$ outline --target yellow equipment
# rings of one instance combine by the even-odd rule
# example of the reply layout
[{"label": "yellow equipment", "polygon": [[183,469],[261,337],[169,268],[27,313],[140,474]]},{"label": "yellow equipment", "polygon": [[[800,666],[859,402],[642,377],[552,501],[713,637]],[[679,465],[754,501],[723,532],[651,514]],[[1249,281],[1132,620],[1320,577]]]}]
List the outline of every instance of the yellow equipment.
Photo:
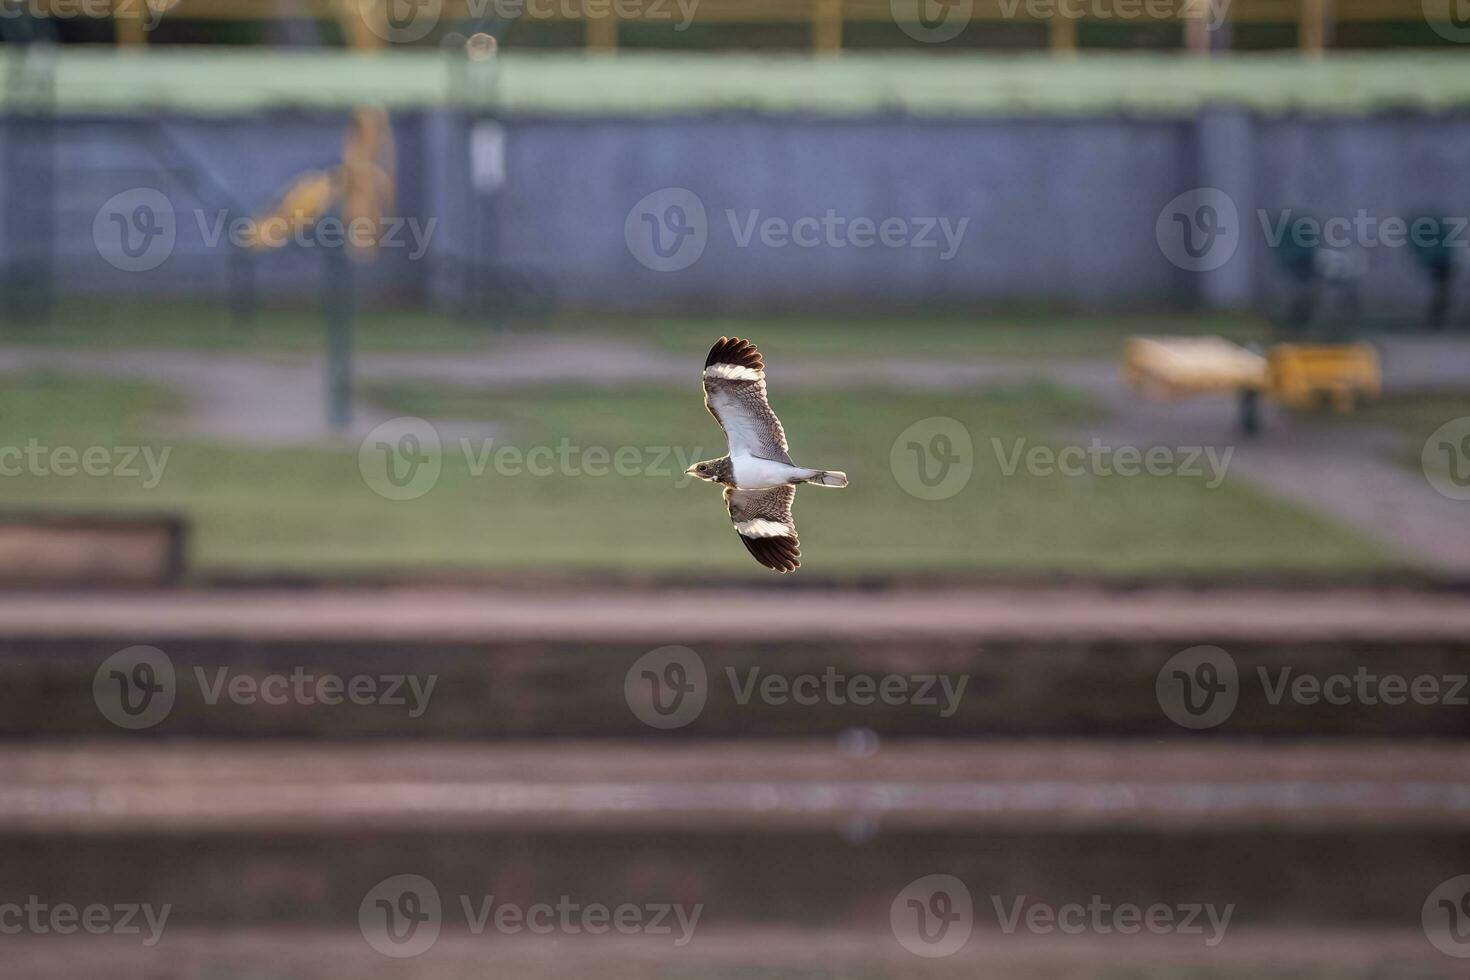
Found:
[{"label": "yellow equipment", "polygon": [[355,110],[345,139],[342,166],[331,172],[310,171],[295,179],[272,211],[253,220],[247,232],[248,245],[257,249],[278,248],[289,243],[324,216],[339,201],[348,232],[346,240],[352,255],[362,262],[371,260],[387,227],[383,217],[394,208],[396,169],[391,128],[386,111],[380,108],[360,108]]},{"label": "yellow equipment", "polygon": [[1292,344],[1284,343],[1270,347],[1267,359],[1270,371],[1270,393],[1282,404],[1295,409],[1307,409],[1328,406],[1339,412],[1347,412],[1364,403],[1378,398],[1381,393],[1381,372],[1377,351],[1367,343],[1328,345]]},{"label": "yellow equipment", "polygon": [[1256,403],[1263,394],[1292,409],[1330,408],[1344,413],[1381,395],[1381,371],[1376,349],[1365,343],[1325,344],[1275,343],[1262,355],[1220,337],[1137,337],[1127,340],[1122,371],[1131,389],[1149,397],[1171,401],[1206,394],[1234,393],[1240,400],[1242,429],[1249,434],[1257,431]]}]

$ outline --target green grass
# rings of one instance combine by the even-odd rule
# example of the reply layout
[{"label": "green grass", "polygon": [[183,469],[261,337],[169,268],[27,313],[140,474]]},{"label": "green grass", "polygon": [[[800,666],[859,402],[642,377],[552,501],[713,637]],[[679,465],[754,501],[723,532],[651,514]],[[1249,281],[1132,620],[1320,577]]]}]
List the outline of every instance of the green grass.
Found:
[{"label": "green grass", "polygon": [[1360,410],[1352,415],[1335,417],[1332,421],[1382,426],[1401,432],[1414,444],[1416,453],[1425,440],[1439,427],[1452,420],[1470,415],[1470,391],[1460,392],[1417,392],[1385,395],[1381,400]]},{"label": "green grass", "polygon": [[1415,473],[1424,472],[1424,446],[1431,434],[1444,424],[1456,419],[1470,417],[1470,391],[1390,393],[1351,415],[1318,415],[1319,424],[1339,426],[1376,426],[1386,428],[1402,435],[1402,443],[1390,451],[1389,456],[1396,465]]},{"label": "green grass", "polygon": [[[379,389],[373,394],[397,412],[492,421],[496,435],[489,449],[574,446],[573,466],[588,467],[587,447],[637,447],[636,475],[516,474],[492,464],[477,476],[472,461],[485,447],[472,437],[470,458],[446,435],[441,478],[419,499],[396,501],[377,496],[360,474],[357,445],[328,450],[227,447],[160,437],[159,417],[177,406],[168,392],[140,384],[31,376],[0,389],[0,447],[37,439],[44,445],[147,445],[172,449],[162,481],[150,490],[139,479],[24,475],[2,478],[9,506],[180,508],[194,517],[196,565],[208,571],[334,573],[423,569],[689,571],[757,577],[764,574],[735,542],[716,487],[685,483],[680,461],[721,455],[722,434],[688,391],[638,390],[614,393],[575,389],[524,389],[502,394],[431,386]],[[1229,481],[1216,490],[1185,478],[1004,476],[990,440],[1050,442],[1045,433],[1093,418],[1094,408],[1066,391],[1035,384],[965,396],[891,393],[869,400],[847,392],[794,392],[777,400],[799,460],[849,471],[849,490],[803,489],[796,508],[808,569],[823,576],[848,577],[877,572],[1059,570],[1110,574],[1257,569],[1361,569],[1385,566],[1390,560],[1363,539],[1295,506],[1277,502]],[[960,419],[974,436],[974,473],[964,491],[946,501],[920,501],[899,487],[889,463],[890,446],[907,426],[934,415]]]}]

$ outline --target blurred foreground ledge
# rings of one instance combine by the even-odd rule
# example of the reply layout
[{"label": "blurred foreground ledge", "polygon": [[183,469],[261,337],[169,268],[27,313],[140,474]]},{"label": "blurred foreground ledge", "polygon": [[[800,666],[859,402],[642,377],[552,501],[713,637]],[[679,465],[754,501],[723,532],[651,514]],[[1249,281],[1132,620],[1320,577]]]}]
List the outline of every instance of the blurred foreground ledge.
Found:
[{"label": "blurred foreground ledge", "polygon": [[[119,731],[98,707],[123,678],[171,685],[166,711],[128,737],[493,739],[505,737],[802,737],[862,728],[882,736],[1115,736],[1461,738],[1470,735],[1470,602],[1456,591],[1337,589],[1285,592],[1263,589],[954,588],[925,590],[751,589],[730,587],[677,590],[432,588],[79,591],[0,592],[0,736],[35,738],[115,736]],[[394,679],[419,681],[426,710],[415,713],[388,704],[244,703],[220,695],[221,682],[251,686],[297,677]],[[930,703],[752,697],[751,683],[794,685],[833,675],[844,685],[898,676],[938,697],[940,677],[967,684],[944,713]],[[705,693],[697,713],[673,731],[656,732],[641,720],[633,699],[675,657]],[[1239,701],[1195,735],[1172,720],[1161,692],[1178,692],[1180,675],[1211,688],[1232,677]],[[1203,651],[1210,663],[1179,661]],[[1408,695],[1431,685],[1432,699]]]},{"label": "blurred foreground ledge", "polygon": [[573,895],[580,902],[703,905],[699,930],[773,927],[860,928],[885,936],[893,897],[917,877],[943,870],[974,888],[981,935],[1000,939],[989,897],[1042,896],[1048,902],[1232,904],[1232,928],[1348,928],[1417,933],[1424,896],[1470,861],[1470,758],[1463,746],[1441,746],[1407,755],[1393,745],[1207,746],[1182,740],[1154,747],[1114,742],[894,741],[859,759],[832,740],[689,744],[572,741],[532,745],[171,745],[149,744],[10,747],[0,763],[0,857],[6,868],[0,903],[38,894],[175,906],[169,929],[357,926],[364,895],[391,876],[412,873],[433,882],[453,920],[463,895],[523,904]]},{"label": "blurred foreground ledge", "polygon": [[218,833],[454,830],[643,832],[660,830],[827,831],[860,838],[890,830],[1190,830],[1268,826],[1278,828],[1470,828],[1470,744],[1427,744],[1407,757],[1395,743],[1362,740],[1264,745],[1197,742],[897,740],[854,754],[844,739],[770,741],[565,741],[473,745],[434,743],[121,744],[117,741],[9,747],[0,762],[0,818],[9,833]]},{"label": "blurred foreground ledge", "polygon": [[431,642],[528,641],[667,643],[733,636],[746,643],[806,640],[973,639],[1167,640],[1185,642],[1328,640],[1464,640],[1470,636],[1470,601],[1457,589],[1429,590],[1353,587],[1281,592],[1270,588],[1179,589],[1160,586],[1120,590],[1103,587],[968,588],[952,586],[927,588],[779,590],[738,586],[678,590],[596,588],[539,589],[424,587],[127,591],[40,591],[0,593],[0,638],[87,637],[286,639],[333,641],[388,640]]}]

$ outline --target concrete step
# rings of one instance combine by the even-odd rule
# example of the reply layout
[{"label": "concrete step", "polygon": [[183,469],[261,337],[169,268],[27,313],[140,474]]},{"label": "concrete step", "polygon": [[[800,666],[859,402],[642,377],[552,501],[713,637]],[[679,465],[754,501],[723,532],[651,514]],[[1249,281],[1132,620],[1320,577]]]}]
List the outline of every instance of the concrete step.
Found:
[{"label": "concrete step", "polygon": [[119,936],[18,936],[5,938],[7,968],[30,980],[74,980],[79,976],[105,976],[115,980],[277,980],[341,980],[465,980],[495,976],[542,980],[594,976],[608,980],[763,980],[770,977],[815,980],[1092,980],[1099,977],[1127,977],[1139,980],[1386,980],[1460,980],[1464,961],[1447,957],[1429,944],[1420,930],[1239,928],[1212,949],[1192,936],[1041,936],[976,930],[962,948],[945,958],[920,958],[901,946],[885,922],[867,928],[699,928],[686,946],[675,947],[669,937],[641,935],[511,935],[444,929],[430,947],[413,958],[388,958],[370,946],[359,929],[167,929],[159,943],[147,948],[138,938]]},{"label": "concrete step", "polygon": [[991,929],[1014,902],[1231,907],[1240,926],[1412,930],[1431,892],[1470,865],[1470,746],[1424,744],[1410,754],[1392,743],[1233,745],[1218,742],[1120,743],[947,741],[582,743],[475,745],[198,745],[143,740],[132,744],[13,745],[0,760],[0,903],[47,895],[51,901],[172,904],[180,927],[353,924],[368,893],[403,874],[429,882],[451,916],[489,894],[526,905],[571,895],[578,903],[702,906],[711,926],[799,924],[838,929],[885,921],[900,893],[916,881],[941,873],[962,882]]},{"label": "concrete step", "polygon": [[1351,590],[1326,592],[1027,590],[908,592],[727,590],[609,591],[569,594],[500,590],[387,589],[294,593],[269,590],[0,594],[0,736],[134,736],[411,738],[616,737],[647,735],[802,737],[862,728],[892,736],[1173,736],[1187,730],[1222,736],[1467,737],[1470,728],[1470,602],[1458,593]]}]

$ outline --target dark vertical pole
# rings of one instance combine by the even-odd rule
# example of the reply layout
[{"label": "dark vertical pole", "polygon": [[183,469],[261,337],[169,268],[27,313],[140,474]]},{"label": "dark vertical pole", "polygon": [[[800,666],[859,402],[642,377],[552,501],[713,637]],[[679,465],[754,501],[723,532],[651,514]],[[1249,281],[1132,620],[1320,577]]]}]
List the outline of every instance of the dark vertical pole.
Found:
[{"label": "dark vertical pole", "polygon": [[228,279],[229,303],[233,326],[244,329],[252,324],[257,310],[257,296],[255,286],[255,266],[251,255],[245,248],[233,247],[229,255]]},{"label": "dark vertical pole", "polygon": [[27,324],[49,323],[52,308],[54,233],[54,187],[55,149],[53,56],[49,43],[25,44],[11,66],[11,90],[17,97],[11,106],[4,139],[3,162],[7,197],[5,211],[5,247],[8,264],[5,277],[6,312],[16,322]]},{"label": "dark vertical pole", "polygon": [[324,283],[323,304],[327,325],[327,363],[328,419],[334,429],[345,430],[351,425],[352,369],[352,324],[355,305],[353,266],[345,245],[324,248]]}]

